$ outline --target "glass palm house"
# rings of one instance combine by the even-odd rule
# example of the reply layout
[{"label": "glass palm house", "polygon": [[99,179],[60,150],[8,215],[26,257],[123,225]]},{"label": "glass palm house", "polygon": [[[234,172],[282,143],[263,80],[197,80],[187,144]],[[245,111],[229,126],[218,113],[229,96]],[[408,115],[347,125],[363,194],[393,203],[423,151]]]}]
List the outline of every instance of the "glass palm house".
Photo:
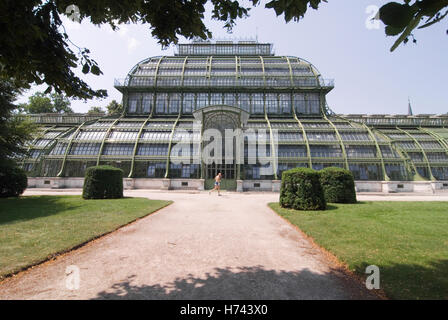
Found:
[{"label": "glass palm house", "polygon": [[[151,188],[151,181],[172,181],[167,187],[190,188],[199,180],[199,187],[209,188],[217,172],[224,173],[223,187],[229,189],[256,189],[279,181],[283,171],[296,167],[306,167],[317,169],[333,166],[350,169],[357,181],[448,181],[448,115],[339,115],[332,112],[326,102],[326,94],[334,88],[333,80],[324,79],[319,71],[309,62],[298,57],[273,55],[273,45],[254,41],[195,41],[187,44],[179,44],[173,56],[150,57],[136,64],[124,79],[115,79],[115,86],[123,95],[124,114],[109,116],[83,114],[54,114],[32,115],[32,119],[42,125],[41,134],[32,143],[28,157],[22,160],[23,167],[31,177],[83,178],[86,168],[101,164],[109,164],[123,169],[125,178],[133,179],[136,188],[140,181],[150,181],[145,185]],[[215,129],[221,132],[229,128],[245,137],[243,161],[205,161],[200,157],[207,144],[204,134],[208,129]],[[249,132],[266,132],[267,147],[255,160],[250,158],[248,136]],[[173,147],[181,141],[189,141],[190,147],[180,151]],[[266,170],[266,160],[273,160],[272,170]]]}]

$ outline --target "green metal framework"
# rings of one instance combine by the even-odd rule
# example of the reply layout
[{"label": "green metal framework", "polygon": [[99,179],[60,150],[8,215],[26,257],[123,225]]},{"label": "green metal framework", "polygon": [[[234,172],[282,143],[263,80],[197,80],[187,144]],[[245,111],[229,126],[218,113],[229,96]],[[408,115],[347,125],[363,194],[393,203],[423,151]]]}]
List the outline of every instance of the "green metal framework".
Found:
[{"label": "green metal framework", "polygon": [[70,149],[74,139],[80,130],[81,128],[85,123],[84,121],[83,123],[79,125],[70,139],[64,154],[64,156],[60,172],[56,175],[59,177],[62,176],[64,171],[67,158]]},{"label": "green metal framework", "polygon": [[435,138],[441,145],[445,147],[448,152],[448,142],[445,140],[439,135],[435,132],[429,130],[425,128],[420,127],[417,129],[428,134]]},{"label": "green metal framework", "polygon": [[397,144],[397,141],[392,140],[390,137],[381,132],[381,135],[386,138],[389,144],[390,148],[396,150],[400,157],[403,161],[408,177],[412,177],[412,180],[417,181],[424,181],[425,179],[419,173],[415,165],[411,160],[411,159],[408,154],[408,152]]},{"label": "green metal framework", "polygon": [[333,128],[338,139],[341,149],[343,157],[343,160],[345,165],[345,169],[349,170],[349,167],[347,155],[344,143],[339,132],[337,128],[331,120],[324,114],[324,117]]},{"label": "green metal framework", "polygon": [[[425,166],[431,180],[448,180],[448,115],[393,116],[387,115],[336,115],[327,107],[325,95],[333,89],[334,81],[323,79],[320,72],[309,61],[291,56],[275,56],[270,45],[250,42],[232,43],[227,42],[215,43],[196,42],[190,45],[180,46],[177,55],[147,58],[135,65],[124,79],[115,81],[115,87],[123,93],[124,114],[114,117],[104,117],[100,115],[32,115],[32,119],[44,126],[42,134],[31,143],[30,152],[41,151],[38,157],[21,159],[24,166],[51,160],[63,162],[57,176],[64,176],[69,162],[98,163],[102,161],[124,161],[129,168],[128,177],[173,178],[181,171],[180,178],[196,177],[195,167],[186,163],[171,173],[170,166],[175,133],[180,129],[186,129],[187,135],[202,138],[202,127],[200,133],[193,130],[193,122],[196,116],[220,106],[248,114],[248,120],[241,124],[242,133],[249,129],[270,130],[270,159],[275,160],[273,179],[278,179],[285,168],[304,165],[317,169],[333,165],[345,167],[355,172],[360,180],[371,179],[393,180],[403,175],[403,179],[425,180],[418,171]],[[249,165],[236,165],[236,179],[265,180],[259,173],[259,164]],[[39,140],[47,134],[53,141],[44,147],[39,146]],[[278,133],[278,148],[275,147],[274,133]],[[204,166],[200,165],[200,177],[204,178]],[[56,149],[66,143],[64,153]],[[104,155],[106,143],[110,151]],[[420,153],[424,161],[418,161]],[[136,110],[131,110],[131,101]],[[67,139],[68,133],[74,133]],[[199,144],[204,147],[202,139]]]},{"label": "green metal framework", "polygon": [[168,153],[166,163],[166,169],[165,178],[168,178],[169,176],[170,162],[170,157],[171,153],[173,136],[177,125],[181,116],[181,111],[180,111],[178,116],[175,121],[173,125],[169,140],[168,149]]},{"label": "green metal framework", "polygon": [[433,175],[432,172],[431,165],[427,157],[426,153],[424,149],[420,144],[418,140],[416,139],[410,134],[407,131],[397,127],[397,130],[404,133],[412,139],[416,144],[421,151],[423,155],[424,160],[428,169],[428,172],[432,181],[434,181],[436,180]]},{"label": "green metal framework", "polygon": [[382,173],[385,181],[390,181],[390,179],[386,171],[385,165],[385,161],[383,156],[382,153],[380,146],[376,137],[370,128],[364,123],[362,123],[362,125],[367,131],[372,140],[375,142],[375,146],[381,162]]},{"label": "green metal framework", "polygon": [[[358,128],[346,129],[337,128],[337,125],[343,125],[337,118],[325,117],[328,118],[301,120],[296,116],[291,119],[297,124],[297,131],[287,131],[279,129],[279,135],[290,132],[296,132],[302,135],[303,141],[293,141],[286,143],[279,140],[279,148],[283,145],[305,146],[305,158],[310,167],[314,167],[314,163],[330,162],[335,159],[331,157],[317,158],[311,155],[310,146],[311,144],[307,136],[311,133],[315,134],[316,130],[322,133],[329,132],[338,133],[336,142],[312,142],[313,146],[323,146],[336,144],[344,148],[347,142],[342,139],[341,134],[351,134],[356,135],[363,132],[370,137],[371,145],[375,148],[377,157],[370,159],[353,158],[347,155],[339,159],[346,165],[369,162],[377,163],[385,180],[390,180],[386,168],[386,164],[402,164],[408,176],[415,180],[425,180],[418,172],[416,165],[408,155],[409,151],[400,146],[401,141],[411,141],[415,143],[417,149],[409,149],[413,152],[420,152],[425,154],[424,160],[426,167],[431,168],[431,175],[434,165],[428,159],[427,152],[441,152],[448,155],[448,150],[446,140],[427,128],[418,128],[418,131],[428,133],[427,142],[436,142],[440,145],[439,149],[427,150],[420,142],[404,129],[378,128],[370,127],[361,123]],[[60,138],[55,138],[55,142],[50,144],[50,150],[58,141],[62,142],[66,141],[66,147],[63,156],[47,154],[41,156],[42,159],[61,159],[62,164],[59,176],[63,175],[68,161],[85,161],[89,159],[98,163],[98,159],[103,160],[98,154],[92,158],[91,156],[79,157],[70,156],[71,146],[75,143],[82,143],[76,139],[78,132],[98,129],[88,129],[85,122],[80,125],[74,126],[65,131],[61,131]],[[129,159],[131,167],[128,177],[134,177],[135,162],[137,155],[137,149],[140,144],[148,142],[141,139],[144,131],[149,132],[147,124],[152,123],[162,123],[164,119],[154,119],[150,116],[144,119],[133,119],[138,126],[135,130],[136,138],[132,143],[132,153]],[[167,155],[164,159],[164,172],[166,177],[170,176],[169,171],[169,158],[173,144],[173,136],[182,118],[178,116],[174,119],[168,119],[170,124]],[[273,143],[273,122],[267,114],[264,123],[259,120],[248,120],[248,129],[252,124],[256,124],[258,128],[266,128],[271,134],[271,147]],[[100,142],[100,149],[103,150],[109,133],[115,129],[117,124],[121,118],[108,120],[113,124],[108,123],[103,132],[104,136]],[[301,161],[297,158],[284,158],[274,153],[276,148],[271,148],[271,158],[279,157],[278,163]],[[397,152],[398,159],[384,156],[381,150],[384,146],[388,146]],[[314,129],[310,131],[304,124],[312,123],[318,125],[329,124],[330,128]],[[387,134],[402,133],[406,133],[404,140],[396,140],[389,138]],[[277,127],[283,123],[290,124],[291,120],[283,119],[274,119],[274,123]],[[37,163],[40,159],[24,159],[23,163]],[[45,132],[50,132],[57,129],[53,124],[45,128]],[[439,161],[436,167],[445,167],[445,161]],[[67,141],[65,137],[70,131],[74,133]],[[238,165],[237,171],[244,169]],[[274,168],[276,173],[278,178],[278,168]],[[353,126],[357,122],[349,121]],[[165,128],[164,131],[154,131],[157,132],[168,132]],[[108,160],[114,157],[108,156]],[[438,179],[432,175],[432,179]],[[140,160],[144,159],[139,155]],[[106,120],[101,120],[100,124]],[[123,156],[118,159],[123,160]]]},{"label": "green metal framework", "polygon": [[295,109],[293,108],[294,119],[296,120],[302,132],[303,138],[306,144],[307,154],[309,168],[313,168],[312,161],[310,146],[307,136],[306,132],[302,123],[297,116],[295,112]]},{"label": "green metal framework", "polygon": [[106,140],[111,131],[114,126],[123,116],[123,114],[121,117],[113,121],[112,123],[107,130],[105,134],[101,143],[100,150],[98,154],[97,161],[97,165],[101,164],[100,163],[102,153],[105,143]]},{"label": "green metal framework", "polygon": [[276,159],[277,157],[275,145],[275,139],[274,135],[269,118],[266,112],[266,107],[265,110],[265,119],[267,123],[270,134],[270,140],[271,158],[272,160],[271,161],[273,168],[273,175],[275,180],[279,179],[278,178],[277,171],[277,163]]},{"label": "green metal framework", "polygon": [[138,146],[140,142],[140,140],[143,130],[148,122],[151,118],[152,116],[152,112],[151,112],[147,119],[143,122],[139,130],[137,139],[136,139],[134,147],[133,154],[131,162],[131,167],[130,172],[128,176],[130,178],[133,176],[135,163],[135,159],[137,151]]}]

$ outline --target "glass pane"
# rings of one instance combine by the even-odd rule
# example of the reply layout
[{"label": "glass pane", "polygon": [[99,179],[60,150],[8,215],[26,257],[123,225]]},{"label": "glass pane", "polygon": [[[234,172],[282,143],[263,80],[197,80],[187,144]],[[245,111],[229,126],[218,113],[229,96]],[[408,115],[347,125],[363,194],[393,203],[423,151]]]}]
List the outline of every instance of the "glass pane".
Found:
[{"label": "glass pane", "polygon": [[126,144],[121,144],[105,143],[103,151],[103,155],[108,155],[125,156],[129,156],[133,155],[134,145],[135,144],[131,144],[125,143]]},{"label": "glass pane", "polygon": [[168,94],[166,93],[157,93],[156,98],[156,113],[159,114],[163,114],[167,113],[168,99]]},{"label": "glass pane", "polygon": [[101,144],[99,143],[73,143],[70,149],[69,155],[98,155],[100,148]]},{"label": "glass pane", "polygon": [[167,156],[168,152],[168,144],[139,144],[137,150],[137,155],[140,156]]}]

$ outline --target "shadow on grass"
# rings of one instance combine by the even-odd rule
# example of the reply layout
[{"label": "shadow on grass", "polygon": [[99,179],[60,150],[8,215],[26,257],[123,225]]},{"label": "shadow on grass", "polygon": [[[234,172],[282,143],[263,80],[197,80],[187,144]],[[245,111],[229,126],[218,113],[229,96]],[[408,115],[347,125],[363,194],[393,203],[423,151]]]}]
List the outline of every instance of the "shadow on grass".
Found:
[{"label": "shadow on grass", "polygon": [[76,209],[80,207],[80,205],[74,203],[70,203],[57,196],[34,196],[30,197],[24,197],[0,199],[0,224],[10,223],[14,221],[25,221],[37,218],[49,216],[60,213],[62,211],[66,211]]},{"label": "shadow on grass", "polygon": [[[380,286],[386,293],[389,298],[394,299],[439,299],[448,300],[448,259],[432,261],[429,266],[425,266],[414,264],[393,264],[385,266],[379,266],[380,276]],[[355,266],[355,271],[365,276],[366,267],[371,264],[365,262]]]},{"label": "shadow on grass", "polygon": [[365,205],[370,203],[366,201],[358,201],[354,203],[337,203],[331,202],[327,203],[327,210],[331,210],[340,209],[339,207],[338,209],[338,205],[348,206],[352,205]]},{"label": "shadow on grass", "polygon": [[344,278],[334,272],[322,273],[315,273],[305,269],[301,271],[294,272],[267,270],[260,266],[255,267],[223,268],[215,268],[213,273],[208,273],[201,278],[190,275],[184,278],[176,278],[172,283],[149,285],[138,285],[138,279],[135,275],[115,284],[107,290],[99,293],[95,299],[156,299],[165,300],[188,299],[211,299],[216,300],[243,299],[279,299],[283,300],[292,299],[373,299],[377,298],[355,281]]},{"label": "shadow on grass", "polygon": [[345,206],[356,205],[365,205],[369,203],[364,201],[363,201],[359,201],[355,203],[343,204],[331,203],[327,203],[327,206],[325,210],[300,210],[289,208],[284,208],[280,206],[278,207],[281,209],[285,210],[296,211],[301,212],[299,211],[304,211],[312,213],[314,212],[317,213],[324,213],[327,211],[337,210],[341,210],[341,205]]},{"label": "shadow on grass", "polygon": [[327,203],[327,207],[326,210],[316,210],[316,212],[323,212],[333,210],[341,210],[341,205],[343,206],[358,205],[364,205],[368,204],[367,202],[363,201],[359,201],[355,203],[339,203],[341,204],[336,203]]},{"label": "shadow on grass", "polygon": [[126,199],[142,198],[146,198],[144,197],[140,197],[128,196],[124,196],[120,198],[88,198],[86,199],[82,198],[82,194],[81,196],[80,194],[81,200],[89,201],[89,200],[106,201],[110,201]]}]

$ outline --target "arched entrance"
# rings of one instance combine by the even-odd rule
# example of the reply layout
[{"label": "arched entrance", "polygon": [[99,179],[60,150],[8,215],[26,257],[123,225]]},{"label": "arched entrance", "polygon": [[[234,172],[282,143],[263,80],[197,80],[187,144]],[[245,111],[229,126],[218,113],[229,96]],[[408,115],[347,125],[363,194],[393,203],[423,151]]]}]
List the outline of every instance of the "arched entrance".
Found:
[{"label": "arched entrance", "polygon": [[[245,111],[235,107],[225,106],[210,106],[197,110],[194,114],[196,119],[202,121],[202,130],[203,138],[208,137],[207,130],[215,130],[213,134],[219,133],[222,138],[221,142],[217,144],[222,149],[218,153],[213,161],[209,162],[202,161],[202,175],[205,180],[205,189],[212,189],[214,184],[214,178],[220,171],[223,175],[221,188],[225,190],[236,190],[239,168],[235,160],[236,148],[236,140],[233,136],[226,135],[226,129],[234,131],[241,128],[243,122],[247,121],[248,115]],[[213,143],[214,137],[209,139],[203,139],[201,151],[206,147],[208,143]],[[231,142],[232,146],[231,150],[226,150],[226,139],[228,140],[227,147]]]}]

